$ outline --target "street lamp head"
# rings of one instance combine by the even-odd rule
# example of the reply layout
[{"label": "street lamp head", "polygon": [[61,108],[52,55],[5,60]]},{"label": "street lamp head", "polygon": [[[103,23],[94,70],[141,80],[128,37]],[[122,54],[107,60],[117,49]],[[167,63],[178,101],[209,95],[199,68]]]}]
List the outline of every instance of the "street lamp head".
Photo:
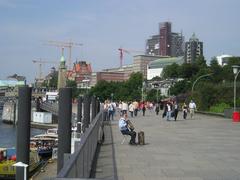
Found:
[{"label": "street lamp head", "polygon": [[233,70],[233,73],[236,75],[238,72],[238,68],[239,70],[240,66],[236,65],[234,65],[232,66]]}]

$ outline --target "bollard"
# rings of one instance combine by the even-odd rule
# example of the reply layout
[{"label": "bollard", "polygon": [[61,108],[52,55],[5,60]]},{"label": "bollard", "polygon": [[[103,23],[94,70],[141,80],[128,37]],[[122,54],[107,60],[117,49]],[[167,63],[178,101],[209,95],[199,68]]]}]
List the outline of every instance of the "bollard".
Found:
[{"label": "bollard", "polygon": [[36,112],[40,112],[40,97],[37,97],[36,100]]},{"label": "bollard", "polygon": [[[29,165],[29,158],[30,150],[29,152],[30,140],[30,131],[31,111],[31,93],[32,89],[27,86],[25,86],[19,88],[18,97],[19,97],[18,104],[18,113],[17,132],[17,138],[16,153],[17,161],[15,162],[22,162],[28,165]],[[24,179],[24,169],[21,167],[16,167],[16,180],[20,180]],[[26,177],[28,177],[29,173],[27,167]]]},{"label": "bollard", "polygon": [[83,98],[81,96],[78,98],[78,102],[77,115],[77,132],[80,133],[81,133],[81,123],[79,122],[82,122],[82,106]]},{"label": "bollard", "polygon": [[100,101],[98,97],[97,100],[97,115],[100,111]]},{"label": "bollard", "polygon": [[96,98],[93,96],[92,95],[91,101],[91,105],[92,109],[91,107],[92,111],[92,120],[95,118],[96,114]]},{"label": "bollard", "polygon": [[58,152],[57,169],[58,174],[62,168],[64,164],[64,154],[67,153],[71,153],[71,126],[72,106],[72,88],[60,88],[59,91],[59,104],[58,121],[59,119],[58,126]]},{"label": "bollard", "polygon": [[85,94],[83,102],[84,104],[84,111],[83,115],[84,114],[83,118],[82,127],[82,131],[85,132],[85,129],[89,127],[90,119],[90,104],[89,97],[90,96],[86,95]]}]

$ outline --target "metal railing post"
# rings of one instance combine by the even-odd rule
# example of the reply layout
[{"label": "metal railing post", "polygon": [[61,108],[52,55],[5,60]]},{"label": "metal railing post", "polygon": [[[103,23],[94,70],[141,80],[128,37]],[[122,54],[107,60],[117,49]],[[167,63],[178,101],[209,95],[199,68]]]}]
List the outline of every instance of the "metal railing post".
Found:
[{"label": "metal railing post", "polygon": [[80,133],[81,133],[82,127],[81,128],[82,116],[82,108],[83,98],[81,96],[78,98],[78,102],[77,115],[77,132]]},{"label": "metal railing post", "polygon": [[[17,162],[22,162],[28,165],[29,165],[29,157],[30,135],[30,131],[31,111],[31,94],[32,90],[29,86],[19,87],[18,98],[19,96],[18,107],[18,113],[17,132],[17,139],[16,152]],[[24,172],[22,167],[16,167],[16,180],[20,180],[24,179]],[[27,178],[28,176],[28,171],[27,169],[26,176]]]},{"label": "metal railing post", "polygon": [[95,117],[96,115],[96,99],[93,95],[91,99],[92,115],[92,121]]},{"label": "metal railing post", "polygon": [[57,172],[59,173],[63,166],[64,160],[64,153],[71,153],[71,126],[72,106],[72,88],[60,88],[59,93],[59,110],[58,115],[59,119],[58,126],[58,140],[59,138],[58,147],[58,155],[57,168]]}]

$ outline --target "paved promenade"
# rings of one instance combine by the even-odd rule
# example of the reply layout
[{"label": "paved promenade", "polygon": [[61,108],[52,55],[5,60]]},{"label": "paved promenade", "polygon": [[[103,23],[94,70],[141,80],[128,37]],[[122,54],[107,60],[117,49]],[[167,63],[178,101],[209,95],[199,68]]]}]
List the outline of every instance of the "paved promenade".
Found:
[{"label": "paved promenade", "polygon": [[[115,177],[120,180],[174,180],[178,179],[197,180],[240,180],[240,123],[232,123],[231,119],[227,119],[219,117],[196,114],[193,119],[182,120],[182,113],[180,112],[178,121],[172,121],[168,122],[155,114],[147,112],[145,118],[140,113],[138,117],[130,118],[134,125],[136,131],[144,130],[145,134],[145,139],[146,145],[131,146],[128,144],[129,138],[123,145],[121,142],[123,137],[119,131],[117,117],[115,117],[116,120],[111,123],[112,138],[113,144],[108,138],[106,143],[102,147],[100,151],[100,156],[97,164],[96,177],[107,177],[114,176],[113,171],[115,169]],[[108,160],[111,156],[113,161]]]}]

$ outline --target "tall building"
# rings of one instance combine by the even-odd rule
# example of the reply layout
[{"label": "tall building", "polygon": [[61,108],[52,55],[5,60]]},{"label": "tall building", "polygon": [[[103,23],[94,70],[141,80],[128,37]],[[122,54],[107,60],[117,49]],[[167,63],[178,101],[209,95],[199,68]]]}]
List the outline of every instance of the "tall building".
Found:
[{"label": "tall building", "polygon": [[171,44],[171,22],[162,22],[164,23],[160,23],[160,28],[159,32],[160,36],[160,56],[171,56],[171,46],[170,48]]},{"label": "tall building", "polygon": [[159,56],[169,56],[173,57],[184,56],[184,36],[180,33],[171,32],[171,23],[169,22],[164,22],[159,24],[159,34],[157,35],[150,36],[150,38],[146,40],[146,49],[145,53],[146,55]]},{"label": "tall building", "polygon": [[158,34],[159,35],[155,35],[151,36],[148,40],[147,38],[146,45],[146,50],[145,54],[148,55],[159,56],[160,54],[160,35]]},{"label": "tall building", "polygon": [[198,38],[196,36],[194,32],[191,38],[190,38],[188,42],[185,43],[185,62],[188,63],[194,63],[199,56],[203,56],[203,42],[200,42]]},{"label": "tall building", "polygon": [[172,32],[171,35],[171,46],[170,44],[171,52],[171,56],[174,57],[184,56],[184,35],[183,37],[182,33],[176,33]]}]

